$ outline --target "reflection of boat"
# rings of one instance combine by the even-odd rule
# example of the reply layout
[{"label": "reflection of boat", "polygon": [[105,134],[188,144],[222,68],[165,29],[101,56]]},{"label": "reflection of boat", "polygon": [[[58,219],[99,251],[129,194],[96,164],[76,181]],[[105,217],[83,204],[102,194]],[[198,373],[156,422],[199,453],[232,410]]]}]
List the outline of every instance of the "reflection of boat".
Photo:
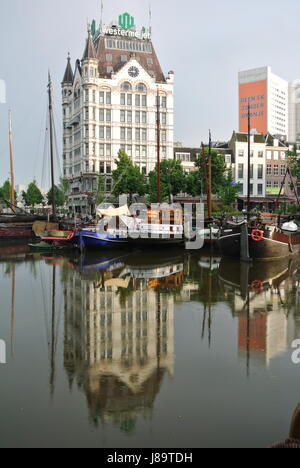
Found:
[{"label": "reflection of boat", "polygon": [[257,262],[252,265],[246,265],[237,261],[223,258],[220,264],[219,273],[219,277],[225,283],[236,288],[249,287],[253,290],[259,292],[272,286],[277,287],[295,271],[300,267],[300,257],[295,258],[287,258],[275,261],[265,262]]},{"label": "reflection of boat", "polygon": [[33,244],[29,244],[29,247],[31,251],[36,252],[50,252],[60,250],[64,247],[62,245],[58,246],[54,244],[50,244],[44,241],[39,243]]},{"label": "reflection of boat", "polygon": [[201,257],[198,263],[201,268],[205,269],[216,270],[219,268],[221,260],[221,257],[215,257],[212,256],[208,257]]},{"label": "reflection of boat", "polygon": [[19,244],[9,242],[5,243],[1,243],[0,250],[0,258],[11,256],[28,253],[29,249],[27,245],[23,245],[25,244],[23,242]]}]

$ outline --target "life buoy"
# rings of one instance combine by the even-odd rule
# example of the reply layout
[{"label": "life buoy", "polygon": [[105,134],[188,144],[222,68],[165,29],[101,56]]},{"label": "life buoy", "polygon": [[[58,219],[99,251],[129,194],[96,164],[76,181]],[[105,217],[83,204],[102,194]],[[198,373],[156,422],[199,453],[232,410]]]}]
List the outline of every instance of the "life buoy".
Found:
[{"label": "life buoy", "polygon": [[254,281],[253,281],[251,285],[251,289],[256,292],[262,292],[263,288],[263,284],[261,280],[256,280]]},{"label": "life buoy", "polygon": [[258,242],[262,241],[264,236],[264,232],[260,230],[256,229],[252,231],[251,236],[252,240]]}]

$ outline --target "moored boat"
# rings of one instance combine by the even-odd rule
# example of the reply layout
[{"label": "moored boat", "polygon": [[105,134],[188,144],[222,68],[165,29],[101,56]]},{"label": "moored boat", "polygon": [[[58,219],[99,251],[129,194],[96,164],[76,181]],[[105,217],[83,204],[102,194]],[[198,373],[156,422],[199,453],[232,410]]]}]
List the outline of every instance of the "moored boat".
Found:
[{"label": "moored boat", "polygon": [[128,246],[128,239],[125,233],[123,237],[120,232],[109,231],[111,232],[102,232],[98,231],[97,227],[93,228],[85,228],[80,230],[80,234],[76,238],[76,243],[79,247],[81,243],[86,247],[89,248],[114,247]]},{"label": "moored boat", "polygon": [[15,224],[0,224],[0,239],[1,241],[8,240],[14,240],[23,239],[25,240],[32,239],[35,237],[34,233],[32,229],[32,223],[17,223]]},{"label": "moored boat", "polygon": [[243,229],[246,223],[246,233],[249,249],[249,258],[267,260],[282,258],[292,256],[300,252],[300,230],[295,223],[281,223],[280,217],[261,215],[248,223],[244,221],[240,223],[227,223],[221,230],[220,236],[218,241],[221,252],[224,256],[240,258],[241,256]]}]

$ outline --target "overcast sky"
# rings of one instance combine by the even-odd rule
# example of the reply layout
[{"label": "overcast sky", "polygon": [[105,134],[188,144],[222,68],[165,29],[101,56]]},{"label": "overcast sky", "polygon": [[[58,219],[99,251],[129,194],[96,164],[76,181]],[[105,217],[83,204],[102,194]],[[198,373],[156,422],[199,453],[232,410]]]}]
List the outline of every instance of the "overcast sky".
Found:
[{"label": "overcast sky", "polygon": [[[252,0],[248,2],[237,0],[151,0],[153,42],[164,72],[175,70],[175,140],[183,142],[187,146],[196,146],[207,139],[207,132],[211,127],[214,140],[229,139],[233,129],[237,129],[238,113],[238,94],[237,75],[239,70],[268,65],[272,67],[273,72],[289,80],[300,79],[299,34],[300,0]],[[61,126],[60,86],[65,68],[67,53],[71,53],[73,66],[76,59],[82,57],[87,32],[87,22],[94,18],[100,19],[100,0],[0,0],[0,80],[5,80],[7,88],[6,104],[0,104],[0,185],[9,176],[9,159],[7,129],[7,109],[12,108],[13,116],[15,172],[16,184],[26,184],[34,178],[40,183],[42,176],[43,152],[45,125],[47,72],[49,67],[53,77],[57,127]],[[104,0],[104,22],[108,23],[126,10],[134,16],[136,25],[148,25],[150,0]],[[61,148],[61,131],[58,127],[59,148]]]}]

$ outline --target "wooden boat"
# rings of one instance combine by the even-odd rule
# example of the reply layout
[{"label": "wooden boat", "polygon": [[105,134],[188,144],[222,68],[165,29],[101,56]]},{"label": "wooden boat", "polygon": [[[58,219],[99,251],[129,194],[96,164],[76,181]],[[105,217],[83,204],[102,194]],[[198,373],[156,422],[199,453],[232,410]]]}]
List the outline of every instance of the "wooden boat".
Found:
[{"label": "wooden boat", "polygon": [[228,223],[221,229],[221,233],[218,242],[222,255],[231,257],[240,258],[241,256],[243,229],[246,225],[246,233],[249,249],[249,255],[250,259],[254,259],[269,260],[293,256],[300,252],[300,230],[292,232],[284,229],[285,224],[281,222],[280,217],[275,217],[271,215],[266,220],[266,216],[262,215],[253,220],[248,223],[244,221],[240,223]]},{"label": "wooden boat", "polygon": [[0,241],[14,240],[25,239],[32,239],[35,237],[34,233],[32,229],[32,223],[15,223],[11,224],[0,224]]}]

